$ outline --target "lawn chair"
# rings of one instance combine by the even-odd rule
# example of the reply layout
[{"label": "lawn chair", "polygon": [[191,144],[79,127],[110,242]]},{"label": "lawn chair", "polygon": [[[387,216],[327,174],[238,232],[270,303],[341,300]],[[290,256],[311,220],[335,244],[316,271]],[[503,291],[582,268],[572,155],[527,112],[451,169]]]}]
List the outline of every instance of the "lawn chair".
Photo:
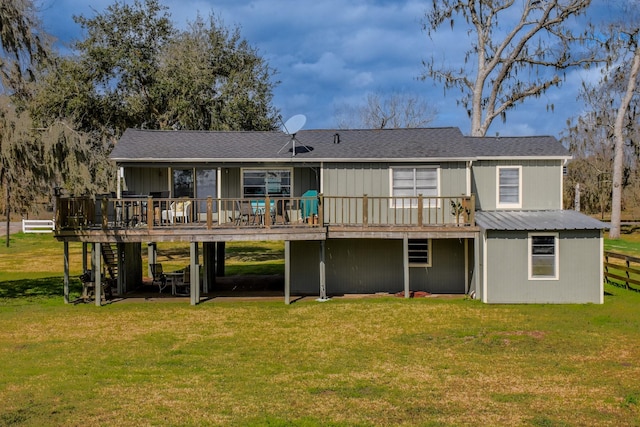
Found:
[{"label": "lawn chair", "polygon": [[255,210],[252,206],[250,201],[237,201],[237,210],[239,211],[239,215],[236,219],[236,225],[247,225],[251,224],[254,225],[259,223],[260,219]]},{"label": "lawn chair", "polygon": [[[89,270],[78,277],[82,283],[83,287],[82,299],[86,302],[95,298],[95,282],[92,278],[92,272]],[[101,284],[101,291],[99,296],[101,299],[103,294],[106,300],[113,298],[112,289],[111,290],[112,281],[105,277]]]},{"label": "lawn chair", "polygon": [[150,267],[153,279],[152,283],[159,286],[159,292],[161,293],[166,286],[167,288],[167,276],[163,273],[163,269],[162,264],[158,263],[150,264]]},{"label": "lawn chair", "polygon": [[289,200],[285,199],[276,199],[275,202],[275,209],[272,223],[276,225],[284,225],[289,223],[289,213],[288,215],[289,207]]},{"label": "lawn chair", "polygon": [[161,218],[163,222],[167,221],[173,225],[174,221],[182,220],[182,222],[189,222],[191,211],[191,203],[190,199],[185,201],[177,201],[172,202],[167,210],[162,210],[161,214]]},{"label": "lawn chair", "polygon": [[186,266],[183,271],[182,277],[177,280],[175,284],[175,295],[182,296],[186,296],[190,295],[190,266]]}]

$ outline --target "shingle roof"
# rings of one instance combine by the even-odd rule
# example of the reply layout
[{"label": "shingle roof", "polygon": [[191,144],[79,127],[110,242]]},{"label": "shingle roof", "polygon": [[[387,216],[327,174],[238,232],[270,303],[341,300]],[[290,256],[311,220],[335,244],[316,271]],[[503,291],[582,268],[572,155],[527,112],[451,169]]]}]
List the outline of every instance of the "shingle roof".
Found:
[{"label": "shingle roof", "polygon": [[442,128],[365,130],[301,130],[296,135],[296,155],[292,156],[291,137],[282,132],[222,131],[160,131],[127,129],[110,155],[112,159],[121,162],[140,162],[203,161],[265,161],[270,162],[286,160],[297,162],[314,161],[383,160],[387,161],[400,160],[471,160],[483,157],[552,157],[569,158],[567,150],[553,137],[479,138],[464,137],[457,127]]},{"label": "shingle roof", "polygon": [[483,229],[490,230],[501,230],[540,231],[563,230],[583,230],[604,229],[608,226],[600,221],[573,210],[551,210],[549,211],[478,211],[475,216],[477,224]]}]

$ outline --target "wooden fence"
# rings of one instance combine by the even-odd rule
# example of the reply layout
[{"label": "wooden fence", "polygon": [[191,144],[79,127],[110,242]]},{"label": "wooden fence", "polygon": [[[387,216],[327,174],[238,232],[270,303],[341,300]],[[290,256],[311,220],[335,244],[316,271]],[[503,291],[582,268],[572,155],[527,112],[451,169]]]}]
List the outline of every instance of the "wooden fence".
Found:
[{"label": "wooden fence", "polygon": [[[606,283],[609,283],[624,287],[631,290],[640,291],[640,258],[608,251],[604,251],[604,276]],[[614,263],[613,260],[622,260]]]}]

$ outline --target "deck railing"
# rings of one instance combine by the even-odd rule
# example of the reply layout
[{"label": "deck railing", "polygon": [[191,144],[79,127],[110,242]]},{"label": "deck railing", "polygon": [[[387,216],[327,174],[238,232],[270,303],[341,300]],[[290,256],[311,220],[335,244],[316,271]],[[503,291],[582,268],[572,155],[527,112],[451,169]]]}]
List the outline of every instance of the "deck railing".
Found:
[{"label": "deck railing", "polygon": [[321,194],[316,197],[258,198],[254,199],[240,198],[165,198],[139,197],[111,198],[107,197],[89,198],[60,197],[56,203],[56,230],[101,229],[146,229],[189,227],[212,229],[223,227],[251,228],[347,226],[351,227],[390,226],[474,226],[475,204],[474,196],[440,197],[373,197],[365,195],[360,197],[326,196]]},{"label": "deck railing", "polygon": [[361,197],[323,196],[324,214],[324,221],[331,225],[360,226],[469,226],[475,224],[475,196],[439,197],[373,197],[365,195]]}]

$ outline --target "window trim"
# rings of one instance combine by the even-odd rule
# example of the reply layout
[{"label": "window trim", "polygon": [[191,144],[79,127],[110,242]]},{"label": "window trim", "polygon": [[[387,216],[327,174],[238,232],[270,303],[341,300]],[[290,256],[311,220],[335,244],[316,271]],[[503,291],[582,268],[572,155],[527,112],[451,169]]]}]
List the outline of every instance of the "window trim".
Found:
[{"label": "window trim", "polygon": [[[246,198],[244,190],[245,186],[245,171],[289,171],[289,198],[294,194],[294,188],[293,168],[289,167],[244,167],[240,169],[240,191],[242,199]],[[261,197],[266,197],[266,196],[278,198],[282,196],[276,195],[269,195],[265,194]],[[253,196],[249,198],[255,198],[258,196]],[[266,188],[266,181],[265,186]]]},{"label": "window trim", "polygon": [[[515,208],[519,209],[522,208],[522,183],[523,179],[522,174],[522,165],[505,165],[501,166],[496,166],[496,207],[499,209],[511,209]],[[514,169],[518,170],[518,202],[514,203],[501,203],[500,200],[500,172],[504,169]]]},{"label": "window trim", "polygon": [[[394,166],[389,168],[389,193],[392,200],[390,204],[390,208],[398,208],[413,209],[417,208],[417,205],[410,204],[409,206],[400,204],[396,204],[396,197],[402,197],[394,195],[394,170],[405,169],[413,169],[414,179],[415,182],[415,174],[417,169],[428,169],[435,170],[436,174],[436,196],[428,196],[423,194],[424,198],[435,197],[440,197],[441,191],[440,185],[441,179],[440,173],[441,169],[440,165],[428,165],[424,166]],[[436,209],[440,207],[440,199],[436,199],[434,203],[428,204],[422,208],[432,208]],[[413,197],[417,198],[420,194],[415,194],[411,196],[406,197]]]},{"label": "window trim", "polygon": [[[560,256],[559,251],[559,232],[532,232],[528,234],[528,279],[532,281],[541,281],[559,280],[559,260]],[[545,236],[554,238],[554,276],[537,276],[533,274],[533,255],[532,251],[533,245],[533,237],[537,236]]]},{"label": "window trim", "polygon": [[[408,239],[408,244],[407,251],[408,249],[407,258],[409,267],[432,267],[432,239]],[[411,248],[412,242],[416,245],[419,240],[421,242],[425,240],[427,241],[427,262],[411,262],[410,259]]]}]

